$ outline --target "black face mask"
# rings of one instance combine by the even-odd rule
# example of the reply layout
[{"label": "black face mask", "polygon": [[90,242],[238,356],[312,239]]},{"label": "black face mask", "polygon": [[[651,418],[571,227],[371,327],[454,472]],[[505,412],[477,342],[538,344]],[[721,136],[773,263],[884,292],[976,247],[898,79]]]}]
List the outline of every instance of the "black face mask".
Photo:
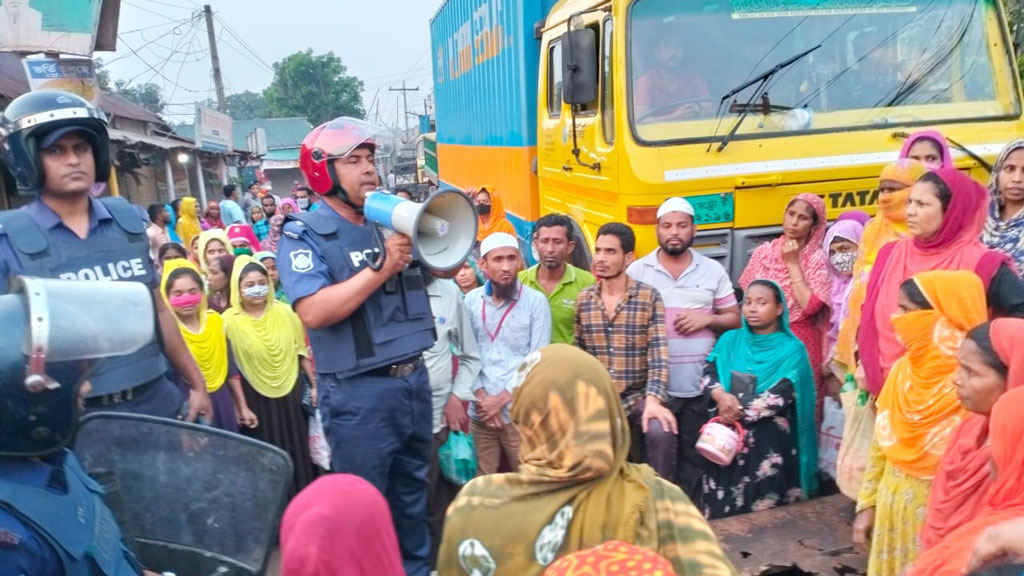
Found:
[{"label": "black face mask", "polygon": [[486,215],[490,214],[491,210],[491,204],[476,204],[476,210],[479,215]]}]

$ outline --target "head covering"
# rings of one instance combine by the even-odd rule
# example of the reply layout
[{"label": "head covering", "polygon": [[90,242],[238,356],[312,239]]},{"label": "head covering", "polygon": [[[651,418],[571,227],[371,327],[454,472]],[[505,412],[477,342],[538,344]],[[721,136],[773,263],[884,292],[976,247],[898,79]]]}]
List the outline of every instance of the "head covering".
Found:
[{"label": "head covering", "polygon": [[[946,535],[976,517],[982,505],[990,483],[989,464],[990,453],[988,442],[989,414],[971,414],[954,433],[932,485],[926,517],[920,536],[923,550],[938,545]],[[990,337],[999,360],[1008,368],[1007,390],[1024,387],[1024,339],[1019,337],[1024,331],[1024,320],[1012,318],[995,319],[990,326]]]},{"label": "head covering", "polygon": [[562,557],[546,569],[543,576],[624,576],[631,573],[641,574],[645,576],[675,576],[675,572],[670,562],[656,552],[619,541],[610,541],[596,547],[579,551]]},{"label": "head covering", "polygon": [[[193,332],[174,314],[180,332],[202,373],[206,382],[208,392],[213,393],[220,389],[226,380],[228,372],[228,361],[227,346],[221,316],[208,308],[207,298],[204,292],[198,311],[200,327],[199,332]],[[167,262],[164,267],[161,283],[161,295],[164,301],[173,312],[167,293],[169,288],[168,283],[172,272],[180,268],[190,269],[198,274],[198,270],[191,262],[181,259],[176,259]],[[200,289],[204,288],[200,282]]]},{"label": "head covering", "polygon": [[488,253],[495,249],[506,248],[510,248],[519,249],[519,245],[517,239],[512,235],[505,233],[499,232],[490,235],[483,239],[480,246],[480,254],[481,258],[486,257]]},{"label": "head covering", "polygon": [[982,186],[956,169],[938,169],[933,172],[945,183],[953,195],[945,212],[941,226],[934,238],[927,240],[911,237],[887,245],[880,253],[871,273],[862,314],[864,319],[860,327],[857,339],[862,363],[865,370],[868,391],[877,395],[884,383],[888,370],[903,353],[903,347],[893,332],[891,318],[896,312],[900,284],[918,273],[931,270],[971,270],[978,274],[986,288],[1000,265],[1008,261],[1006,255],[986,249],[979,239],[988,203],[988,195]]},{"label": "head covering", "polygon": [[211,241],[216,240],[222,243],[226,251],[230,254],[231,250],[231,243],[229,238],[225,231],[219,228],[215,228],[202,232],[199,237],[199,244],[197,257],[204,275],[209,275],[209,263],[206,258],[206,253],[208,245]]},{"label": "head covering", "polygon": [[[814,295],[823,303],[829,303],[831,291],[830,279],[825,257],[821,249],[827,226],[827,219],[824,202],[818,195],[803,193],[794,197],[787,205],[787,210],[795,201],[802,201],[810,205],[817,216],[817,223],[811,228],[806,244],[799,253],[800,267],[808,286]],[[740,287],[745,290],[754,279],[769,279],[779,284],[785,295],[786,304],[794,322],[801,321],[804,317],[804,310],[797,303],[793,292],[788,268],[782,257],[782,248],[787,239],[784,235],[756,248],[740,278]]]},{"label": "head covering", "polygon": [[668,213],[679,212],[690,215],[692,217],[696,214],[693,207],[685,198],[679,197],[672,197],[665,200],[659,208],[655,217],[659,219]]},{"label": "head covering", "polygon": [[227,230],[227,235],[233,245],[237,241],[244,240],[254,252],[259,250],[261,245],[252,227],[247,224],[232,224]]},{"label": "head covering", "polygon": [[281,573],[291,576],[363,576],[371,574],[383,576],[399,576],[405,574],[387,500],[369,483],[358,476],[346,474],[331,474],[318,479],[303,490],[289,503],[281,521],[280,534],[281,558]]},{"label": "head covering", "polygon": [[1019,270],[1024,270],[1024,210],[1020,210],[1015,214],[1007,214],[1005,221],[1000,214],[1003,203],[1002,194],[998,187],[998,178],[1007,159],[1011,153],[1024,148],[1024,138],[1009,143],[1002,151],[992,169],[988,189],[992,200],[987,219],[981,237],[983,243],[991,248],[1007,253],[1012,259]]},{"label": "head covering", "polygon": [[168,224],[165,228],[171,241],[177,242],[181,243],[181,239],[175,230],[177,221],[178,219],[175,210],[171,204],[164,204],[170,219]]},{"label": "head covering", "polygon": [[838,239],[847,240],[859,246],[864,228],[862,222],[852,219],[838,220],[827,230],[823,243],[823,249],[828,270],[831,277],[830,322],[827,337],[829,352],[837,340],[840,326],[848,313],[848,304],[851,290],[853,286],[853,275],[844,274],[835,269],[828,255],[831,244]]},{"label": "head covering", "polygon": [[[501,572],[521,576],[538,576],[558,556],[616,540],[655,550],[667,557],[679,574],[729,574],[734,573],[702,516],[676,487],[658,478],[649,467],[627,463],[630,433],[622,403],[606,369],[596,358],[572,346],[554,343],[527,357],[514,376],[518,384],[511,408],[511,420],[522,437],[520,472],[479,477],[467,483],[449,510],[438,562],[439,574],[455,574],[466,560],[487,562],[501,567]],[[549,543],[533,545],[542,532],[550,534]]]},{"label": "head covering", "polygon": [[857,210],[855,211],[848,211],[841,214],[836,218],[836,222],[847,221],[854,221],[859,223],[863,226],[872,218],[868,213]]},{"label": "head covering", "polygon": [[277,214],[281,215],[285,215],[283,208],[286,204],[292,208],[292,213],[302,213],[298,206],[295,200],[291,198],[284,198],[279,202]]},{"label": "head covering", "polygon": [[175,228],[183,243],[187,245],[191,243],[192,238],[200,234],[202,230],[196,211],[196,199],[192,197],[184,197],[179,205],[179,220]]},{"label": "head covering", "polygon": [[224,226],[220,216],[214,219],[210,216],[211,212],[211,208],[217,208],[219,213],[219,203],[212,201],[208,201],[206,209],[204,212],[203,219],[204,230],[214,228],[223,228]]},{"label": "head covering", "polygon": [[850,373],[854,372],[857,330],[860,324],[863,304],[865,299],[869,276],[881,246],[906,236],[907,231],[905,210],[911,187],[927,171],[921,162],[905,159],[885,167],[880,174],[879,182],[889,180],[903,184],[905,188],[900,191],[878,196],[878,214],[866,224],[860,242],[857,261],[854,268],[853,281],[849,294],[846,318],[841,325],[837,340],[834,357]]},{"label": "head covering", "polygon": [[974,272],[938,270],[918,274],[912,279],[933,307],[929,310],[917,310],[894,316],[891,321],[896,335],[903,344],[906,352],[893,366],[876,404],[877,412],[874,436],[887,460],[909,476],[922,479],[933,478],[952,433],[964,416],[952,379],[958,368],[957,353],[966,333],[987,319],[984,287]]},{"label": "head covering", "polygon": [[501,195],[489,186],[483,186],[474,193],[474,197],[481,192],[485,192],[489,195],[491,203],[491,210],[488,216],[490,220],[485,224],[483,215],[479,215],[478,236],[478,241],[482,241],[487,237],[495,233],[502,232],[515,236],[515,230],[512,224],[508,219]]},{"label": "head covering", "polygon": [[231,277],[231,307],[223,313],[226,333],[239,368],[246,380],[253,389],[264,397],[277,398],[285,396],[293,389],[299,374],[298,356],[307,356],[303,329],[299,318],[291,308],[275,300],[272,294],[268,294],[262,316],[255,318],[245,311],[242,304],[240,285],[243,271],[248,265],[254,263],[266,272],[261,264],[248,255],[243,255],[236,258]]},{"label": "head covering", "polygon": [[922,139],[927,139],[936,143],[940,149],[941,161],[939,168],[953,168],[953,162],[947,140],[940,132],[933,130],[922,130],[913,133],[905,140],[899,156],[900,159],[906,159],[913,145]]},{"label": "head covering", "polygon": [[1018,387],[1003,394],[994,406],[990,420],[989,437],[991,460],[996,470],[996,477],[986,494],[981,512],[975,518],[951,533],[937,546],[924,552],[910,570],[909,576],[955,576],[965,573],[974,547],[978,539],[989,527],[1024,516],[1024,441],[1024,388]]},{"label": "head covering", "polygon": [[[789,309],[783,301],[784,311],[779,320],[779,331],[769,334],[756,334],[749,327],[744,316],[741,328],[726,332],[718,340],[708,358],[708,362],[715,362],[718,377],[726,391],[730,391],[733,371],[757,375],[756,393],[760,394],[770,389],[785,378],[793,384],[796,398],[796,428],[800,467],[800,484],[806,496],[810,497],[815,494],[818,486],[817,471],[817,438],[815,414],[816,396],[813,372],[805,346],[791,331]],[[781,294],[781,287],[773,281],[774,288]]]},{"label": "head covering", "polygon": [[267,237],[261,242],[260,246],[263,250],[276,253],[285,220],[285,216],[276,213],[270,220]]}]

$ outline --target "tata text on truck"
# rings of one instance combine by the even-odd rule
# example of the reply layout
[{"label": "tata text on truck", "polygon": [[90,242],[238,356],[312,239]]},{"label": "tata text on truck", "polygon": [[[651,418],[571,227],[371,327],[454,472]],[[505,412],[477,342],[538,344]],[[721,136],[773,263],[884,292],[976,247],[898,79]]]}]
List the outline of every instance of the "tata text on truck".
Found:
[{"label": "tata text on truck", "polygon": [[1018,76],[1001,3],[987,0],[513,0],[447,0],[432,19],[438,167],[441,182],[464,188],[488,184],[500,191],[521,238],[528,243],[531,222],[545,212],[564,212],[579,222],[581,243],[591,247],[599,225],[612,220],[628,222],[637,230],[639,254],[655,248],[653,225],[657,206],[668,196],[685,195],[697,207],[701,249],[723,260],[736,276],[754,245],[777,232],[786,202],[797,193],[812,192],[824,197],[830,218],[850,209],[874,210],[878,172],[896,157],[906,133],[925,127],[937,128],[971,152],[954,151],[957,165],[982,182],[989,177],[985,168],[1007,141],[1023,133]]}]

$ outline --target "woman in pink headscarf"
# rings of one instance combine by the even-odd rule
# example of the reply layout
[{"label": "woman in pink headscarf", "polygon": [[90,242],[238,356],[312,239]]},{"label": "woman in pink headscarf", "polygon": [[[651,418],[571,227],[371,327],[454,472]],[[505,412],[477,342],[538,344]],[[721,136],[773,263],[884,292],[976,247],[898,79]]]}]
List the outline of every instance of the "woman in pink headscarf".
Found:
[{"label": "woman in pink headscarf", "polygon": [[247,224],[233,224],[227,228],[227,234],[232,246],[234,255],[247,254],[251,256],[260,250],[261,245],[252,227]]},{"label": "woman in pink headscarf", "polygon": [[933,130],[921,130],[910,135],[906,140],[900,153],[899,159],[911,159],[920,162],[929,168],[953,168],[953,163],[951,153],[946,139],[940,132]]},{"label": "woman in pink headscarf", "polygon": [[814,194],[804,193],[796,196],[787,204],[783,219],[783,235],[756,248],[740,278],[740,286],[744,291],[754,280],[763,279],[774,281],[783,289],[791,316],[791,330],[806,348],[814,374],[816,391],[817,419],[821,419],[824,394],[822,390],[825,344],[825,335],[828,330],[829,308],[831,304],[831,282],[825,256],[822,247],[827,225],[824,201]]}]

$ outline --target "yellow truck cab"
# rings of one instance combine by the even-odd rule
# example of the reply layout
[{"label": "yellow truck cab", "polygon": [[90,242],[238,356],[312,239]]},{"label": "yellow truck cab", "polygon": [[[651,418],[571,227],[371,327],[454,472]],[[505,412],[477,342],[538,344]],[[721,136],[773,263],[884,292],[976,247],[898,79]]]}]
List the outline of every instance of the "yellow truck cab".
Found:
[{"label": "yellow truck cab", "polygon": [[[629,222],[637,232],[639,257],[656,247],[655,212],[665,197],[686,196],[696,208],[699,233],[695,246],[720,260],[737,278],[754,246],[779,233],[785,203],[798,193],[811,192],[824,197],[830,220],[847,210],[874,211],[880,168],[895,160],[907,134],[923,128],[937,129],[963,147],[953,150],[956,166],[987,182],[987,168],[1006,142],[1024,133],[1018,75],[1001,3],[988,0],[567,0],[555,3],[521,0],[449,0],[432,23],[435,39],[435,76],[439,177],[442,182],[461,187],[475,187],[484,179],[502,191],[523,242],[529,244],[529,223],[549,211],[570,214],[579,225],[580,243],[592,248],[596,230],[607,221]],[[535,113],[536,123],[511,143],[463,129],[465,124],[487,122],[486,106],[479,119],[465,102],[470,95],[489,103],[526,94],[520,113]],[[503,66],[504,59],[537,57],[535,92],[529,93],[529,66]],[[460,12],[469,11],[469,27],[447,35],[446,24]],[[490,121],[515,132],[516,110],[491,116]],[[480,158],[484,148],[493,160],[489,171],[464,165]],[[527,39],[524,14],[543,12]],[[518,81],[527,85],[525,90],[508,89]]]}]

